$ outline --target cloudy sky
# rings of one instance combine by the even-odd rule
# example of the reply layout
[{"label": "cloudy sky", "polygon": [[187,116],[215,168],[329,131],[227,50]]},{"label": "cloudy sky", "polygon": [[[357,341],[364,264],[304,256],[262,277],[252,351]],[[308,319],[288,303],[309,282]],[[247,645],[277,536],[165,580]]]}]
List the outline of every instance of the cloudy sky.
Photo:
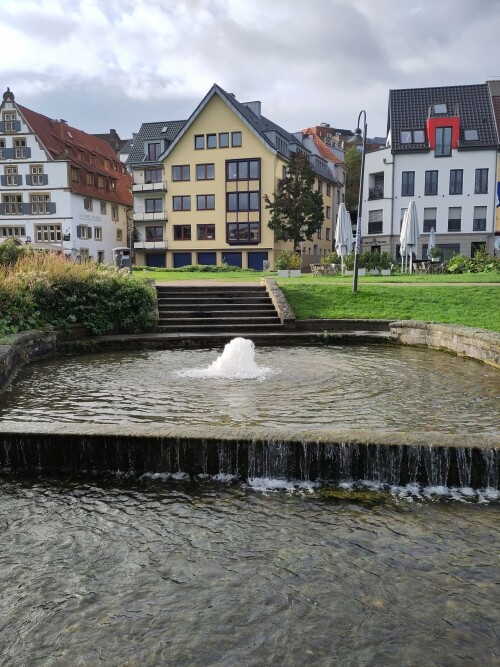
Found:
[{"label": "cloudy sky", "polygon": [[500,74],[500,0],[0,0],[0,93],[9,85],[19,103],[48,116],[67,119],[68,123],[89,132],[105,132],[115,127],[122,138],[128,138],[144,121],[186,119],[215,81],[242,101],[261,99],[263,114],[292,132],[325,121],[337,127],[354,129],[360,109],[366,109],[369,136],[385,136],[388,90],[396,88],[481,83]]}]

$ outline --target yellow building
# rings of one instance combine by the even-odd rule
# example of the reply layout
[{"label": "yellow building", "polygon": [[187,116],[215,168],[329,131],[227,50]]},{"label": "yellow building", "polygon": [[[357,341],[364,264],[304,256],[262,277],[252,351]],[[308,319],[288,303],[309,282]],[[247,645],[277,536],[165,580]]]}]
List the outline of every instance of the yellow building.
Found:
[{"label": "yellow building", "polygon": [[337,182],[325,159],[306,148],[300,133],[293,135],[263,116],[260,102],[241,103],[215,84],[187,121],[142,124],[127,162],[133,173],[134,183],[135,264],[173,268],[193,264],[226,264],[261,270],[265,261],[273,268],[276,250],[292,245],[274,242],[274,232],[267,227],[270,216],[264,205],[264,194],[271,196],[285,172],[291,151],[301,151],[309,155],[311,164],[316,174],[315,186],[323,193],[325,218],[322,231],[302,247],[302,265],[306,266],[332,250],[334,221],[334,190]]}]

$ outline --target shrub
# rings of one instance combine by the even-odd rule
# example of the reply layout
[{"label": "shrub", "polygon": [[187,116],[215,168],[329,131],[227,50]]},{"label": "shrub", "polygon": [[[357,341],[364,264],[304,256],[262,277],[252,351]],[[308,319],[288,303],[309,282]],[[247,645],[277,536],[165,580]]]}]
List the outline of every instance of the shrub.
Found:
[{"label": "shrub", "polygon": [[496,257],[489,255],[486,251],[480,250],[473,257],[469,258],[462,254],[456,254],[451,257],[447,264],[447,273],[500,273],[500,257]]},{"label": "shrub", "polygon": [[300,253],[292,251],[280,250],[277,255],[275,262],[275,269],[281,270],[300,269],[301,263],[301,258]]},{"label": "shrub", "polygon": [[326,266],[337,263],[341,260],[340,259],[339,255],[335,252],[330,252],[320,258],[320,262],[321,264]]},{"label": "shrub", "polygon": [[18,260],[14,265],[0,268],[0,301],[2,305],[0,320],[0,334],[12,333],[33,328],[63,328],[73,323],[82,324],[88,327],[93,334],[102,335],[116,329],[125,331],[138,332],[153,325],[156,320],[155,310],[156,294],[153,287],[134,277],[126,270],[91,263],[80,265],[72,263],[59,256],[34,253]]},{"label": "shrub", "polygon": [[7,266],[13,265],[17,262],[19,258],[25,254],[26,250],[25,246],[21,246],[12,239],[8,239],[0,244],[0,265]]}]

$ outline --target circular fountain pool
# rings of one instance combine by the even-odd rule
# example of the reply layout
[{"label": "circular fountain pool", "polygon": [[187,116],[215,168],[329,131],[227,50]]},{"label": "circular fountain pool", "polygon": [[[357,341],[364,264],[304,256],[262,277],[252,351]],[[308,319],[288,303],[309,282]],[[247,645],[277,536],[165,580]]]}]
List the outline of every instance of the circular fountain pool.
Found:
[{"label": "circular fountain pool", "polygon": [[11,387],[0,399],[0,421],[39,422],[83,422],[101,424],[158,424],[199,427],[201,433],[212,427],[260,427],[270,434],[284,428],[297,432],[357,428],[406,431],[431,431],[444,433],[499,434],[498,402],[500,395],[500,377],[498,371],[474,361],[437,352],[401,347],[364,346],[279,348],[257,348],[255,366],[266,371],[251,378],[203,372],[220,357],[220,350],[178,350],[96,354],[60,358],[35,364],[21,370]]}]

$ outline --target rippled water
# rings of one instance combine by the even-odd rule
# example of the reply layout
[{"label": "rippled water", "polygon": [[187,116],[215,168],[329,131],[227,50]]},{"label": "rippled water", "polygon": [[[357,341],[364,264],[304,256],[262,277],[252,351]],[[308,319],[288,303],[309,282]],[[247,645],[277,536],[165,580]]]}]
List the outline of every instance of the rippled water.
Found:
[{"label": "rippled water", "polygon": [[389,500],[369,505],[329,501],[314,494],[257,493],[241,487],[163,484],[95,486],[71,483],[5,481],[0,483],[0,663],[2,667],[74,666],[143,667],[163,665],[201,667],[324,666],[491,666],[499,664],[498,639],[494,629],[498,618],[498,506]]},{"label": "rippled water", "polygon": [[187,369],[205,368],[217,358],[221,350],[176,350],[98,354],[61,358],[36,364],[22,370],[8,392],[0,398],[0,419],[16,421],[52,421],[108,423],[153,423],[230,426],[262,426],[272,431],[286,426],[297,430],[348,428],[437,430],[444,432],[499,433],[500,374],[495,370],[472,360],[431,351],[397,347],[361,346],[357,347],[256,348],[256,363],[271,369],[272,374],[263,381],[181,377]]}]

